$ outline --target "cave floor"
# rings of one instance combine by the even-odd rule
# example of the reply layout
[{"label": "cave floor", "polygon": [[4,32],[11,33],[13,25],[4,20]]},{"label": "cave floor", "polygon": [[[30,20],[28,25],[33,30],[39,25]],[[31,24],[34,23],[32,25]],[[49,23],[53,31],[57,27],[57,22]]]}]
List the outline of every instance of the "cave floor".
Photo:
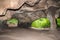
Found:
[{"label": "cave floor", "polygon": [[[9,32],[0,32],[0,40],[60,40],[60,35],[59,35],[60,31],[58,31],[56,35],[52,33],[49,32],[49,31],[46,31],[47,30],[43,31],[43,30],[33,30],[33,29],[25,29],[25,28],[12,28],[12,29],[8,29],[12,31],[9,31]],[[57,35],[57,36],[56,36]]]}]

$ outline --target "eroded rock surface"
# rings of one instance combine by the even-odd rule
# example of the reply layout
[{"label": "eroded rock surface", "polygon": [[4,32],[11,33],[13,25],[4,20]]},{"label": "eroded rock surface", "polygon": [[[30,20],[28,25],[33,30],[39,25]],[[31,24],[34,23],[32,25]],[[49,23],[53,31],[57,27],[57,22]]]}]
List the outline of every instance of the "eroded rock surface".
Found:
[{"label": "eroded rock surface", "polygon": [[[24,3],[23,3],[24,5],[23,4],[21,8],[18,8],[18,9],[12,9],[12,10],[9,10],[9,12],[6,13],[6,16],[3,17],[1,18],[0,19],[2,19],[2,20],[4,19],[4,20],[10,19],[11,17],[15,17],[18,18],[21,22],[30,22],[41,17],[46,17],[50,19],[50,22],[51,22],[51,26],[53,30],[53,28],[55,27],[56,28],[56,23],[55,20],[56,18],[60,16],[58,14],[60,13],[59,9],[60,9],[60,0],[36,0],[34,1],[34,0],[24,1]],[[58,16],[55,16],[57,14]],[[14,8],[14,6],[13,7]],[[4,18],[4,17],[6,17]],[[5,18],[7,18],[5,19]],[[3,5],[4,6],[4,5]],[[19,6],[20,6],[20,5]],[[49,17],[50,16],[50,17]],[[54,25],[55,25],[55,26]],[[54,26],[54,27],[53,26]]]}]

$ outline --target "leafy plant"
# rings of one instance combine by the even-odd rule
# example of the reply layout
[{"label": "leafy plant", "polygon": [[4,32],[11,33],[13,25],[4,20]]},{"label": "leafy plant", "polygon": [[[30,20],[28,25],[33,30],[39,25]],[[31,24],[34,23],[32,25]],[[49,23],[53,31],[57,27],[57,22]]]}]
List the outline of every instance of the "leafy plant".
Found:
[{"label": "leafy plant", "polygon": [[60,18],[55,19],[57,20],[57,24],[58,26],[56,27],[60,28]]},{"label": "leafy plant", "polygon": [[32,22],[31,26],[37,28],[46,28],[50,27],[50,21],[46,18],[40,18]]},{"label": "leafy plant", "polygon": [[14,18],[7,21],[7,22],[11,24],[15,24],[18,23],[18,20]]}]

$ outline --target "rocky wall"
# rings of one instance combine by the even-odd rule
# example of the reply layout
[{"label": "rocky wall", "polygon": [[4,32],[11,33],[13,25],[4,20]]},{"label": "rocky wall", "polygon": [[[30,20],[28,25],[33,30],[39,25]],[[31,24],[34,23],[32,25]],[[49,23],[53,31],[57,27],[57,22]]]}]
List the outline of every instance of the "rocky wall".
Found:
[{"label": "rocky wall", "polygon": [[[2,20],[7,20],[13,17],[16,18],[19,20],[19,22],[23,22],[24,23],[25,22],[26,23],[26,22],[31,22],[39,18],[41,18],[41,17],[47,17],[50,21],[51,22],[51,29],[53,29],[54,28],[55,29],[56,28],[56,23],[55,20],[56,18],[59,17],[59,13],[60,13],[60,0],[41,0],[37,4],[31,6],[29,4],[27,4],[26,3],[21,7],[21,9],[15,10],[14,9],[7,11],[7,14],[5,16],[1,17],[0,19],[2,19]],[[54,27],[55,27],[55,28]]]}]

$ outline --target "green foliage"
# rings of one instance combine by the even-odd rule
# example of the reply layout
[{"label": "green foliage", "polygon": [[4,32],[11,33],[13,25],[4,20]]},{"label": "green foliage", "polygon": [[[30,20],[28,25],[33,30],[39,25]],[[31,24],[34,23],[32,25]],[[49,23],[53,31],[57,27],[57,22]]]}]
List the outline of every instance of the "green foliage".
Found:
[{"label": "green foliage", "polygon": [[15,24],[18,23],[18,20],[14,18],[7,21],[7,22],[11,24]]},{"label": "green foliage", "polygon": [[37,28],[46,28],[50,27],[50,21],[46,18],[40,18],[32,22],[31,26]]},{"label": "green foliage", "polygon": [[60,28],[60,18],[57,18],[57,24],[58,26],[56,27]]}]

